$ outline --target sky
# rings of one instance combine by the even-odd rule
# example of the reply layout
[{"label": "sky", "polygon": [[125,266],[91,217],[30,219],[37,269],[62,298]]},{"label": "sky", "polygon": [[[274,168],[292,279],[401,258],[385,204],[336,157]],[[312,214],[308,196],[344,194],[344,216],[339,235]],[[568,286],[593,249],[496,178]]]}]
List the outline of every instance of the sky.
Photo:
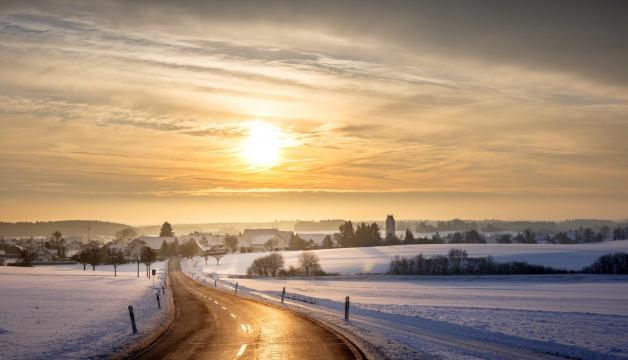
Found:
[{"label": "sky", "polygon": [[617,1],[271,1],[113,1],[1,1],[0,11],[0,221],[98,219],[137,224],[288,219],[383,219],[389,212],[402,219],[492,218],[509,219],[628,218],[628,4]]}]

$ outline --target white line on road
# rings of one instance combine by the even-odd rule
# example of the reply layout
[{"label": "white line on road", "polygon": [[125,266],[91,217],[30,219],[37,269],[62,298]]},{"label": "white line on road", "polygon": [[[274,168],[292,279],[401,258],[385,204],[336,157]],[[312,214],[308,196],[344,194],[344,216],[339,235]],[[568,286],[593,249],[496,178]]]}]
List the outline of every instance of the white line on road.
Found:
[{"label": "white line on road", "polygon": [[236,316],[234,314],[230,313],[230,315],[232,318],[236,318]]},{"label": "white line on road", "polygon": [[246,349],[247,345],[248,344],[242,344],[239,350],[236,355],[236,359],[237,358],[241,357],[244,353]]},{"label": "white line on road", "polygon": [[214,303],[217,304],[218,304],[218,302],[214,300]]},{"label": "white line on road", "polygon": [[227,308],[223,306],[224,307],[220,307],[224,310],[227,310]]}]

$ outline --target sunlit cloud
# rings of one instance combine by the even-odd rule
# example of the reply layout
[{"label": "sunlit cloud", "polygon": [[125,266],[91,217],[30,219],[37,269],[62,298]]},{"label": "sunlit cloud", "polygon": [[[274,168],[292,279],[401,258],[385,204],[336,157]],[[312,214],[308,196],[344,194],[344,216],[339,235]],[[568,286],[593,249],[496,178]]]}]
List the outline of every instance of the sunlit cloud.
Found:
[{"label": "sunlit cloud", "polygon": [[[628,121],[628,94],[626,28],[618,26],[621,12],[598,6],[599,16],[591,20],[586,5],[563,8],[545,4],[546,20],[536,17],[539,4],[518,4],[511,9],[488,4],[464,5],[466,18],[445,16],[453,5],[406,2],[385,5],[375,2],[316,4],[306,14],[288,2],[278,1],[265,6],[198,2],[158,3],[125,2],[71,4],[54,1],[0,4],[0,178],[2,182],[0,209],[19,202],[30,192],[40,194],[41,203],[51,204],[47,194],[159,198],[174,196],[189,198],[311,192],[328,199],[344,194],[448,193],[571,196],[575,198],[590,196],[628,198]],[[526,31],[530,20],[546,32]],[[0,219],[16,217],[3,209]],[[506,12],[513,22],[502,23]],[[393,206],[407,201],[396,197]]]}]

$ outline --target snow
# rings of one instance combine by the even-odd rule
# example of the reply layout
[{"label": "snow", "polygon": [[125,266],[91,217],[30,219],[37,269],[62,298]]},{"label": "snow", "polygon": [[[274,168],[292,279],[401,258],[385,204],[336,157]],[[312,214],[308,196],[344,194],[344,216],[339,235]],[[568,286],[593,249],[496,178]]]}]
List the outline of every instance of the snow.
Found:
[{"label": "snow", "polygon": [[[580,275],[434,277],[373,275],[344,275],[313,278],[221,278],[219,282],[221,288],[231,291],[236,281],[242,295],[277,303],[285,286],[287,307],[326,322],[372,351],[394,359],[429,358],[516,358],[519,356],[499,353],[501,347],[523,349],[537,353],[556,354],[572,358],[595,359],[628,359],[628,311],[628,276]],[[238,268],[228,264],[205,266],[204,260],[197,258],[194,262],[186,261],[183,268],[199,280],[221,270]],[[583,252],[587,249],[596,248],[593,259],[610,249],[578,246],[570,249],[567,253]],[[351,322],[343,321],[344,300],[347,295],[351,300]],[[509,259],[521,256],[510,248],[498,252]],[[354,269],[358,256],[348,256],[346,267],[337,269]],[[562,258],[566,255],[552,247],[548,253]],[[547,256],[542,260],[557,263],[566,263],[565,259],[554,259]],[[480,342],[486,349],[481,352],[471,345]],[[527,256],[532,253],[528,246],[524,246]],[[481,249],[473,249],[476,254],[482,254]],[[577,261],[584,262],[582,255]],[[492,245],[482,245],[493,249]]]},{"label": "snow", "polygon": [[[113,268],[109,265],[98,266],[94,272],[90,267],[84,272],[81,265],[38,266],[30,268],[0,266],[0,354],[3,359],[47,359],[108,358],[113,353],[122,349],[126,349],[144,339],[159,326],[165,326],[169,301],[161,295],[162,310],[158,309],[152,279],[145,278],[144,266],[140,266],[140,277],[136,278],[136,264],[118,266],[118,277],[113,277]],[[128,310],[129,305],[133,306],[139,334],[132,335]],[[152,264],[159,274],[165,270],[166,262]],[[159,286],[161,274],[154,283]]]},{"label": "snow", "polygon": [[[583,267],[589,265],[600,256],[614,252],[628,252],[628,241],[610,241],[606,242],[581,244],[443,244],[387,246],[314,250],[319,256],[321,265],[326,272],[345,274],[368,273],[383,273],[387,271],[390,262],[395,256],[408,257],[415,256],[421,253],[427,256],[446,254],[452,247],[466,249],[470,256],[493,256],[496,261],[526,261],[532,264],[548,266],[569,270],[579,270]],[[245,253],[243,254],[231,254],[224,257],[217,267],[211,258],[207,271],[221,274],[244,275],[254,259],[265,255],[268,253]],[[287,251],[282,253],[286,262],[286,267],[297,264],[298,251]]]}]

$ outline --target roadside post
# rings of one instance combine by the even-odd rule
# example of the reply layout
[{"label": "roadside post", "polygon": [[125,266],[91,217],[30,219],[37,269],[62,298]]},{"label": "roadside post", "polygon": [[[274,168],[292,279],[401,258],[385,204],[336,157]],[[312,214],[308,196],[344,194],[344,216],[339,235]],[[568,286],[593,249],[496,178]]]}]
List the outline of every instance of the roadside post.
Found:
[{"label": "roadside post", "polygon": [[156,298],[159,310],[160,308],[161,310],[160,301],[159,290],[158,292],[157,290],[156,294]]},{"label": "roadside post", "polygon": [[349,313],[350,299],[348,295],[345,300],[345,321],[348,321],[349,319]]},{"label": "roadside post", "polygon": [[156,269],[152,269],[151,273],[152,271],[153,281],[153,288],[156,286],[154,286],[156,271]]},{"label": "roadside post", "polygon": [[283,305],[284,301],[285,293],[286,288],[284,286],[282,291],[281,298],[281,302]]},{"label": "roadside post", "polygon": [[165,294],[165,284],[162,284],[162,292],[164,296]]},{"label": "roadside post", "polygon": [[217,279],[215,279],[215,287],[217,287]]},{"label": "roadside post", "polygon": [[236,282],[235,287],[235,291],[233,292],[237,293],[238,287],[238,282]]},{"label": "roadside post", "polygon": [[136,324],[134,315],[133,308],[130,304],[128,307],[128,309],[130,316],[131,321],[132,329],[133,334],[136,334],[137,332]]}]

